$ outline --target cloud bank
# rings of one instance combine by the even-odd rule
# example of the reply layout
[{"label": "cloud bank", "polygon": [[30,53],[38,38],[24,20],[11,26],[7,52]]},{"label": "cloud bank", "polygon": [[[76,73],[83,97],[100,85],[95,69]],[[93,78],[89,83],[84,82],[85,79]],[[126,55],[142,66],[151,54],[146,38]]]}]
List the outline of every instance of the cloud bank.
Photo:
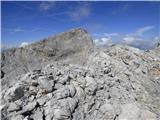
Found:
[{"label": "cloud bank", "polygon": [[135,35],[140,36],[141,36],[146,32],[153,29],[155,27],[153,26],[146,26],[142,28],[139,28],[135,33]]},{"label": "cloud bank", "polygon": [[102,37],[104,38],[95,39],[94,41],[97,46],[102,47],[107,47],[112,45],[112,41],[111,37]]},{"label": "cloud bank", "polygon": [[26,42],[22,42],[19,47],[24,47],[28,45],[28,43]]},{"label": "cloud bank", "polygon": [[152,30],[153,28],[154,30],[154,26],[143,26],[145,27],[138,28],[135,32],[128,34],[123,34],[125,35],[118,33],[105,33],[100,37],[95,39],[94,41],[97,46],[101,47],[105,47],[109,46],[113,44],[115,44],[114,38],[117,37],[118,40],[119,38],[119,40],[118,44],[127,45],[139,48],[140,49],[141,49],[145,50],[154,48],[159,41],[160,43],[160,37],[158,36],[156,36],[150,40],[146,40],[144,37],[144,34]]}]

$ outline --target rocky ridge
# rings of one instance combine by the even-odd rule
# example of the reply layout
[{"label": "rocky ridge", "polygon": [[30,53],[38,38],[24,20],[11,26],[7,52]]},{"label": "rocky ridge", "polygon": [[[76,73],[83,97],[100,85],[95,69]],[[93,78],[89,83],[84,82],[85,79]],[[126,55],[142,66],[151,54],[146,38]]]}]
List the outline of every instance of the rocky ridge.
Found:
[{"label": "rocky ridge", "polygon": [[[10,49],[2,52],[1,71],[2,82],[2,86],[7,86],[14,83],[17,76],[21,74],[23,74],[36,69],[40,69],[47,65],[47,64],[51,63],[55,61],[62,61],[67,63],[82,64],[85,62],[88,55],[88,51],[93,47],[93,43],[91,38],[89,34],[83,29],[78,28],[62,33],[61,33],[55,36],[46,38],[41,40],[41,41],[34,43],[24,47]],[[11,81],[10,77],[11,78],[13,79]]]},{"label": "rocky ridge", "polygon": [[[83,64],[82,64],[60,60],[58,61],[50,62],[42,68],[36,69],[16,77],[16,82],[3,88],[1,92],[1,108],[2,120],[159,120],[160,118],[160,48],[148,51],[144,51],[131,47],[118,45],[114,45],[108,48],[102,49],[95,48],[88,54],[88,50],[86,51],[88,55]],[[92,48],[95,47],[91,45]],[[74,62],[74,57],[72,58]]]}]

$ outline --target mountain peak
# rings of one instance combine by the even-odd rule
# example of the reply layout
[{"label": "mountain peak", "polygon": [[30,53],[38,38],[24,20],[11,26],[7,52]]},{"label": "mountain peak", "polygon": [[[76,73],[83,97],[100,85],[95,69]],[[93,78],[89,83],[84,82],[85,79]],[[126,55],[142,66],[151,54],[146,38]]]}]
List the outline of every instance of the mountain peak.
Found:
[{"label": "mountain peak", "polygon": [[[93,48],[93,41],[87,31],[81,28],[76,28],[56,35],[54,36],[43,39],[42,40],[26,46],[18,48],[6,50],[2,53],[2,70],[4,74],[4,78],[6,74],[7,75],[12,75],[13,77],[18,75],[19,74],[25,73],[34,69],[41,68],[51,62],[60,61],[67,63],[83,64],[85,61],[89,50]],[[6,84],[8,80],[6,80],[1,84]],[[12,72],[11,69],[15,69]]]}]

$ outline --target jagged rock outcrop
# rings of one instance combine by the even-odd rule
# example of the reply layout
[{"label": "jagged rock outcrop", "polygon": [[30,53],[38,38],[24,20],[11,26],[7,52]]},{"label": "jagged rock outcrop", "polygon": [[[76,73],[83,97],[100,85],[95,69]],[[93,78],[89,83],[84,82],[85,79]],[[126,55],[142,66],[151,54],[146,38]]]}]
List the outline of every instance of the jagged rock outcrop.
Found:
[{"label": "jagged rock outcrop", "polygon": [[2,86],[11,84],[16,81],[15,77],[23,73],[25,73],[31,71],[35,69],[40,69],[44,67],[46,65],[55,61],[63,61],[67,63],[74,63],[83,64],[85,61],[89,51],[93,46],[93,42],[89,34],[83,29],[77,28],[79,29],[75,29],[56,35],[55,37],[51,37],[44,39],[39,42],[23,47],[10,49],[11,50],[6,50],[2,52],[1,71],[1,78],[5,78],[2,81]]},{"label": "jagged rock outcrop", "polygon": [[62,61],[55,61],[46,65],[40,69],[35,69],[19,76],[17,76],[17,82],[8,87],[4,87],[1,92],[1,100],[2,120],[125,120],[160,120],[160,52],[159,48],[148,51],[144,51],[131,47],[118,45],[114,45],[105,49],[96,49],[88,54],[85,65],[69,63],[66,63]]}]

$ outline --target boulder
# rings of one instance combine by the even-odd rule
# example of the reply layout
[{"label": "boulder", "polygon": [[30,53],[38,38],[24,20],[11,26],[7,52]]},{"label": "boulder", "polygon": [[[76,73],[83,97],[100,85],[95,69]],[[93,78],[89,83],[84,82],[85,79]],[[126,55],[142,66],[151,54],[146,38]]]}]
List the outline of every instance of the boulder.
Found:
[{"label": "boulder", "polygon": [[43,89],[47,92],[51,92],[53,89],[54,85],[54,81],[49,79],[48,77],[44,76],[40,77],[39,76],[38,83],[41,88],[42,89]]},{"label": "boulder", "polygon": [[4,96],[4,98],[5,100],[14,102],[15,101],[22,98],[24,96],[25,92],[25,90],[24,92],[25,88],[24,85],[22,85],[18,83],[14,84],[16,85],[12,85],[14,86],[7,90],[7,91]]},{"label": "boulder", "polygon": [[150,111],[139,107],[137,103],[127,103],[129,104],[124,104],[122,107],[122,112],[119,116],[119,119],[122,120],[120,119],[133,120],[147,120],[145,119],[152,120],[156,120],[156,117],[154,113],[150,112]]}]

